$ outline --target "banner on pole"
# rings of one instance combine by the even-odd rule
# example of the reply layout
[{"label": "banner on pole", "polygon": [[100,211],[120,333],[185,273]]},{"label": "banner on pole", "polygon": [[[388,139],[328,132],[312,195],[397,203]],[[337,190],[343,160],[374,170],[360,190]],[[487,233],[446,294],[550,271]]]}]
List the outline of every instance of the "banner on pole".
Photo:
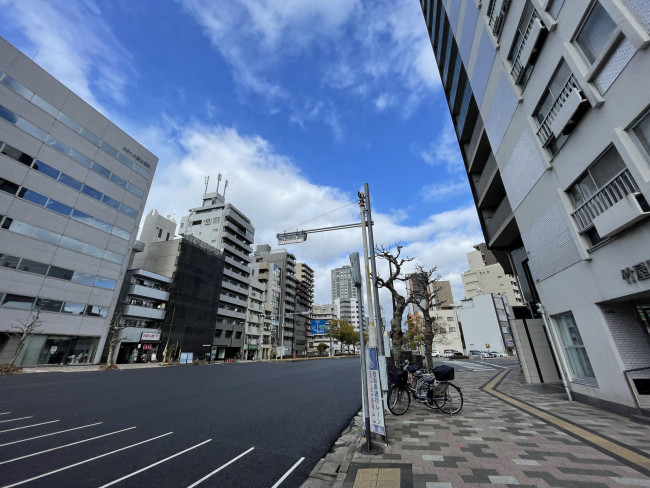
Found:
[{"label": "banner on pole", "polygon": [[386,435],[385,425],[381,383],[380,382],[379,365],[377,348],[366,348],[368,401],[368,406],[371,432],[383,435]]}]

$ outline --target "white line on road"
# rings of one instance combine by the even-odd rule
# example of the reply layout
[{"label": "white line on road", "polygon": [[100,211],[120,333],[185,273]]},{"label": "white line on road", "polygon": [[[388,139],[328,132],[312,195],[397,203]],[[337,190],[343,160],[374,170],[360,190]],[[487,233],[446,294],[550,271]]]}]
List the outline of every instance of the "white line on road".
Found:
[{"label": "white line on road", "polygon": [[212,438],[207,440],[189,448],[175,454],[150,465],[131,473],[109,483],[102,486],[98,488],[105,488],[115,484],[133,476],[134,476],[151,468],[169,460],[187,452],[201,446],[206,443],[211,442]]},{"label": "white line on road", "polygon": [[2,447],[10,445],[24,442],[40,438],[59,434],[84,428],[99,425],[104,422],[99,422],[82,426],[64,430],[42,435],[10,442],[5,443],[0,445]]},{"label": "white line on road", "polygon": [[0,462],[0,466],[1,465],[16,461],[34,456],[53,451],[67,447],[105,437],[136,428],[134,425],[133,427],[127,428],[109,433],[90,438],[60,446],[27,455]]},{"label": "white line on road", "polygon": [[12,413],[10,412],[1,412],[0,415],[6,415]]},{"label": "white line on road", "polygon": [[25,429],[43,425],[59,422],[59,420],[52,420],[54,421],[49,421],[35,424],[31,424],[31,425],[14,428],[0,431],[0,433],[10,432],[13,431]]},{"label": "white line on road", "polygon": [[0,423],[2,423],[11,422],[20,420],[32,418],[34,416],[26,416],[28,417],[13,418],[15,419],[1,420]]},{"label": "white line on road", "polygon": [[239,455],[208,474],[191,485],[188,486],[188,488],[193,488],[195,487],[215,474],[234,462],[247,454],[255,449],[252,447]]},{"label": "white line on road", "polygon": [[291,472],[306,458],[302,457],[273,485],[272,488],[277,488],[291,473]]},{"label": "white line on road", "polygon": [[174,432],[168,432],[168,433],[158,436],[112,451],[79,462],[71,465],[66,466],[50,472],[9,485],[6,485],[1,488],[10,488],[24,484],[50,475],[72,468],[121,451],[167,436],[172,434]]}]

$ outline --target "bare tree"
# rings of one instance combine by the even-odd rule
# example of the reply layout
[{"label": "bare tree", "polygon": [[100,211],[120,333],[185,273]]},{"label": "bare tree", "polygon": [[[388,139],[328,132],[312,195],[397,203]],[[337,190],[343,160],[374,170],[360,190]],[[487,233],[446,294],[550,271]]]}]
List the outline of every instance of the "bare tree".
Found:
[{"label": "bare tree", "polygon": [[127,327],[122,322],[122,313],[116,313],[110,323],[108,336],[109,346],[108,355],[105,367],[107,369],[115,369],[116,367],[114,361],[114,352],[118,342],[119,331]]},{"label": "bare tree", "polygon": [[413,296],[404,297],[395,288],[397,282],[405,282],[406,280],[402,273],[402,265],[413,260],[413,258],[407,257],[401,258],[400,255],[404,245],[395,242],[394,246],[384,247],[382,244],[376,247],[376,256],[389,262],[389,276],[386,280],[378,276],[376,278],[377,286],[388,289],[391,293],[393,300],[393,312],[391,320],[391,330],[389,335],[391,339],[391,353],[393,360],[393,364],[398,365],[399,363],[403,337],[402,326],[402,318],[405,310],[409,303],[413,302]]},{"label": "bare tree", "polygon": [[38,308],[35,315],[30,314],[26,320],[19,320],[17,324],[12,324],[10,328],[15,329],[8,333],[18,339],[18,346],[14,355],[9,364],[13,367],[29,336],[38,331],[42,324],[40,317],[40,308]]},{"label": "bare tree", "polygon": [[432,356],[433,342],[434,337],[439,333],[439,328],[437,322],[437,314],[433,313],[433,305],[441,306],[443,304],[438,302],[434,303],[434,297],[442,288],[435,286],[441,277],[436,274],[437,268],[427,269],[418,264],[415,271],[410,277],[412,283],[410,297],[422,314],[423,318],[422,328],[423,340],[426,347],[425,356],[426,364],[430,370],[433,366],[433,360]]}]

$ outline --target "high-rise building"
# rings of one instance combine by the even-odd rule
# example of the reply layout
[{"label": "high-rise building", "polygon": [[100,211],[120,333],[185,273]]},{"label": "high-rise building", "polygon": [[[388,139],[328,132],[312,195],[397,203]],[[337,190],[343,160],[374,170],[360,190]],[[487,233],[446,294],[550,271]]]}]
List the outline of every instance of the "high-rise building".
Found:
[{"label": "high-rise building", "polygon": [[22,365],[80,363],[99,362],[124,278],[131,257],[142,212],[158,161],[154,155],[11,45],[0,37],[0,263],[0,363],[10,362],[19,346],[16,338],[10,334],[13,325],[27,324],[37,319],[40,325],[28,339],[16,361]]},{"label": "high-rise building", "polygon": [[357,298],[357,290],[352,281],[351,268],[348,264],[331,270],[331,288],[332,302],[337,298]]},{"label": "high-rise building", "polygon": [[[650,239],[650,176],[650,90],[645,89],[650,61],[650,12],[646,2],[623,0],[570,1],[564,0],[421,0],[421,5],[487,247],[492,251],[507,274],[516,274],[530,312],[526,315],[516,310],[513,328],[519,358],[528,381],[554,381],[558,375],[536,379],[525,372],[538,370],[538,361],[548,364],[549,338],[558,352],[556,362],[565,375],[575,399],[631,412],[650,408],[650,396],[643,394],[650,383],[650,325],[650,268],[648,246]],[[545,313],[550,329],[546,332],[540,313]]]},{"label": "high-rise building", "polygon": [[296,264],[297,299],[296,304],[296,333],[299,334],[296,339],[296,346],[300,348],[297,352],[301,355],[306,355],[309,348],[311,326],[310,325],[311,317],[310,317],[313,305],[314,293],[314,272],[312,268],[305,263],[300,262]]},{"label": "high-rise building", "polygon": [[475,246],[475,250],[467,254],[467,258],[470,269],[462,273],[461,277],[462,279],[466,300],[477,295],[495,293],[495,294],[502,293],[506,294],[509,304],[516,306],[523,306],[524,302],[517,281],[515,277],[506,273],[503,268],[493,256],[493,254],[486,247],[484,243]]},{"label": "high-rise building", "polygon": [[218,349],[218,357],[234,358],[241,355],[243,345],[249,293],[250,269],[252,246],[254,239],[254,228],[250,220],[233,205],[225,202],[225,196],[217,192],[206,192],[203,196],[203,206],[190,209],[190,215],[181,218],[179,233],[184,236],[192,236],[219,250],[224,255],[225,260],[214,342]]}]

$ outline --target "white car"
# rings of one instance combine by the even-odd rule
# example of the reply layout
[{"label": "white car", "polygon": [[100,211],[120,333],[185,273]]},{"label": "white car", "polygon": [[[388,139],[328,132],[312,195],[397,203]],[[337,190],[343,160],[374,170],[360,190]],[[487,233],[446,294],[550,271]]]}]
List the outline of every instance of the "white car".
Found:
[{"label": "white car", "polygon": [[490,354],[491,356],[496,358],[497,357],[507,357],[507,354],[506,354],[502,352],[491,352]]},{"label": "white car", "polygon": [[435,349],[431,351],[432,357],[440,357],[440,354],[438,350],[436,349]]},{"label": "white car", "polygon": [[492,356],[486,351],[481,351],[480,354],[480,356],[482,359],[487,358],[491,358]]}]

